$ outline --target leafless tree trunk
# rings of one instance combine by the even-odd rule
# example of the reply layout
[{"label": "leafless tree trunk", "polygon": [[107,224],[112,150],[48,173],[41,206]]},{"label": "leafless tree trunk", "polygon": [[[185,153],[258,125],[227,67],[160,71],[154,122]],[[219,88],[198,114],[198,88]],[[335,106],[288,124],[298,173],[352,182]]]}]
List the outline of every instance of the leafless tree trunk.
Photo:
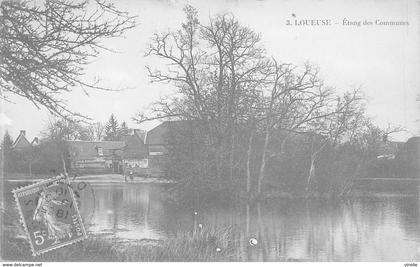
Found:
[{"label": "leafless tree trunk", "polygon": [[236,134],[232,133],[231,138],[232,139],[231,142],[230,152],[229,171],[229,178],[231,182],[233,180],[233,176],[235,163],[235,135]]},{"label": "leafless tree trunk", "polygon": [[241,140],[237,130],[249,116],[250,108],[256,100],[256,88],[262,84],[264,75],[261,71],[266,68],[267,62],[264,51],[260,46],[260,36],[247,27],[243,26],[230,14],[222,14],[211,18],[207,24],[198,22],[197,12],[192,6],[186,6],[184,10],[187,17],[180,30],[156,35],[145,55],[162,59],[169,67],[169,71],[148,68],[149,76],[153,82],[169,82],[174,84],[180,95],[179,99],[168,98],[155,103],[152,107],[153,116],[138,114],[134,120],[139,123],[156,118],[172,118],[184,120],[188,118],[199,121],[206,122],[208,129],[203,133],[210,142],[206,145],[214,165],[210,178],[217,181],[214,186],[222,190],[224,179],[233,181],[237,174],[236,162],[238,158],[238,140]]},{"label": "leafless tree trunk", "polygon": [[270,130],[268,125],[265,134],[263,149],[262,155],[260,168],[257,185],[257,191],[258,195],[260,195],[262,191],[262,183],[265,177],[265,170],[267,158],[268,151],[268,147],[270,140]]},{"label": "leafless tree trunk", "polygon": [[314,176],[315,176],[315,155],[313,155],[315,154],[311,155],[311,159],[309,173],[307,180],[306,187],[306,191],[308,191],[310,190],[310,186],[311,182],[312,181]]},{"label": "leafless tree trunk", "polygon": [[274,129],[290,132],[295,131],[307,123],[321,116],[320,110],[325,106],[324,102],[330,91],[324,89],[317,75],[317,71],[307,64],[301,73],[295,71],[296,67],[286,64],[280,64],[273,58],[271,65],[271,69],[268,71],[266,84],[272,87],[266,99],[267,106],[263,118],[265,124],[264,133],[264,142],[257,185],[257,193],[261,194],[263,181],[265,177],[265,170],[269,156],[268,149],[272,132]]},{"label": "leafless tree trunk", "polygon": [[[314,141],[311,137],[311,156],[310,169],[308,175],[306,187],[306,191],[309,192],[312,183],[316,175],[316,163],[320,154],[329,143],[333,152],[337,149],[337,146],[347,138],[351,138],[356,127],[358,127],[360,116],[364,111],[363,106],[360,101],[364,99],[359,94],[357,89],[352,92],[347,92],[343,97],[336,100],[335,107],[331,110],[327,111],[328,116],[327,116],[322,119],[314,122],[315,127],[310,130],[323,140],[321,146],[314,151],[313,149],[314,145]],[[347,135],[351,137],[346,137]]]},{"label": "leafless tree trunk", "polygon": [[[318,156],[319,154],[323,149],[326,145],[328,143],[324,143],[319,149],[312,153],[311,152],[310,167],[307,179],[306,188],[307,193],[310,190],[311,184],[315,178],[316,162],[318,160]],[[312,146],[313,148],[313,144],[312,142]]]},{"label": "leafless tree trunk", "polygon": [[252,150],[252,148],[255,134],[255,130],[253,129],[252,129],[249,136],[248,143],[247,155],[246,168],[247,174],[246,191],[249,198],[251,191],[251,185],[252,181],[251,170]]},{"label": "leafless tree trunk", "polygon": [[64,155],[64,153],[61,153],[60,158],[61,156],[62,165],[64,174],[67,175],[68,172],[67,171],[66,163]]}]

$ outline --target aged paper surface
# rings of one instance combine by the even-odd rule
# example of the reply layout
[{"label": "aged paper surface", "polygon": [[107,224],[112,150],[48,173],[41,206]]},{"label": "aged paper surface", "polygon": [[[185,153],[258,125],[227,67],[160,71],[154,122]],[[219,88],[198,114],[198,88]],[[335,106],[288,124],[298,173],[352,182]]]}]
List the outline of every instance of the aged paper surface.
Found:
[{"label": "aged paper surface", "polygon": [[290,1],[251,0],[247,1],[155,1],[149,0],[1,1],[0,119],[1,151],[1,260],[12,263],[85,262],[188,262],[399,262],[411,266],[420,260],[419,217],[420,145],[420,3],[416,0]]}]

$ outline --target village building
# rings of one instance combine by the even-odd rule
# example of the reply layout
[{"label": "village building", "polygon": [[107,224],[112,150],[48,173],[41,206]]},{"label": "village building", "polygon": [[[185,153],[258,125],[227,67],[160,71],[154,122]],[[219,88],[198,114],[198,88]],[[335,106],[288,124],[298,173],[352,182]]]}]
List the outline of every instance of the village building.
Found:
[{"label": "village building", "polygon": [[38,137],[34,137],[31,142],[28,138],[25,130],[21,130],[19,134],[16,138],[14,142],[8,144],[7,150],[3,151],[0,147],[0,152],[1,156],[0,160],[3,164],[4,169],[6,172],[27,173],[31,175],[33,170],[32,167],[34,161],[36,161],[39,144],[39,140]]},{"label": "village building", "polygon": [[378,149],[378,154],[377,159],[394,159],[401,155],[403,153],[405,153],[406,142],[402,142],[386,140],[383,140]]},{"label": "village building", "polygon": [[88,173],[122,173],[123,169],[122,164],[122,154],[125,144],[121,141],[85,141],[75,140],[73,141],[67,141],[69,151],[69,155],[71,163],[71,170],[79,174]]},{"label": "village building", "polygon": [[[154,128],[147,132],[145,139],[145,143],[148,149],[148,166],[150,175],[159,177],[168,176],[169,164],[171,154],[176,153],[182,153],[188,156],[191,152],[192,145],[197,143],[197,139],[201,136],[198,132],[199,128],[196,121],[190,121],[185,120],[181,121],[167,121],[163,122]],[[189,151],[182,151],[185,147]]]},{"label": "village building", "polygon": [[420,136],[416,136],[408,139],[406,143],[407,166],[407,171],[408,177],[416,178],[420,178]]},{"label": "village building", "polygon": [[26,132],[25,130],[21,130],[20,133],[14,142],[13,141],[12,149],[17,150],[23,150],[39,145],[39,141],[38,137],[35,137],[30,143],[28,140],[26,136]]},{"label": "village building", "polygon": [[[199,152],[196,145],[202,143],[197,122],[193,121],[167,121],[160,124],[146,133],[139,130],[130,130],[129,134],[122,136],[119,141],[66,141],[68,145],[68,161],[70,171],[79,174],[96,174],[117,173],[122,174],[132,170],[136,175],[143,176],[163,177],[172,175],[168,172],[172,160],[177,160],[181,158],[197,156]],[[379,145],[375,170],[378,175],[394,177],[409,177],[414,178],[420,176],[420,137],[413,137],[404,142],[395,142],[386,140]],[[36,137],[29,141],[25,130],[22,130],[13,143],[12,150],[25,155],[32,148],[39,146],[39,139]]]},{"label": "village building", "polygon": [[145,169],[147,168],[147,159],[148,151],[139,131],[133,130],[131,134],[125,135],[121,138],[121,141],[82,141],[78,140],[72,141],[67,141],[69,148],[69,155],[71,162],[71,170],[77,173],[123,173],[128,169],[141,174],[145,173]]},{"label": "village building", "polygon": [[122,156],[122,160],[123,168],[124,172],[129,171],[133,171],[134,173],[147,176],[148,174],[148,149],[144,141],[144,134],[137,130],[133,130],[132,134],[122,136],[122,141],[124,142],[124,146]]}]

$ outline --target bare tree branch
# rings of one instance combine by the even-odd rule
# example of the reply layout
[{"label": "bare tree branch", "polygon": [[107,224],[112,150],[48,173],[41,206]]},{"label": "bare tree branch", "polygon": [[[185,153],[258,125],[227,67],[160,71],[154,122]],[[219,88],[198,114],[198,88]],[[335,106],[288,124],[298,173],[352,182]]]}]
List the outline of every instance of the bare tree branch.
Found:
[{"label": "bare tree branch", "polygon": [[84,82],[81,78],[84,74],[85,68],[90,61],[98,55],[100,50],[110,50],[100,42],[106,39],[122,36],[124,32],[135,26],[135,17],[129,15],[116,9],[113,4],[98,0],[93,2],[88,0],[72,1],[64,0],[46,1],[44,5],[39,5],[26,1],[8,1],[1,2],[1,31],[0,52],[1,56],[0,67],[0,85],[6,93],[10,93],[26,98],[38,108],[44,107],[52,113],[64,117],[74,116],[85,117],[67,108],[64,100],[60,97],[63,93],[79,88],[86,92],[91,89],[112,90],[93,83]]}]

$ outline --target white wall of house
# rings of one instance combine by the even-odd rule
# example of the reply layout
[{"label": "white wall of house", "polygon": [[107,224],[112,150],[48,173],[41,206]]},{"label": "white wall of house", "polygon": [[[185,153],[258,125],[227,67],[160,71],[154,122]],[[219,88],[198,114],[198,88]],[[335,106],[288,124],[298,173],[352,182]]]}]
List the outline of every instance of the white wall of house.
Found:
[{"label": "white wall of house", "polygon": [[125,167],[134,168],[148,168],[148,159],[125,159],[124,158],[123,163]]},{"label": "white wall of house", "polygon": [[105,168],[109,166],[106,166],[106,161],[103,159],[96,159],[90,160],[79,160],[75,162],[75,167],[80,169],[93,168]]}]

